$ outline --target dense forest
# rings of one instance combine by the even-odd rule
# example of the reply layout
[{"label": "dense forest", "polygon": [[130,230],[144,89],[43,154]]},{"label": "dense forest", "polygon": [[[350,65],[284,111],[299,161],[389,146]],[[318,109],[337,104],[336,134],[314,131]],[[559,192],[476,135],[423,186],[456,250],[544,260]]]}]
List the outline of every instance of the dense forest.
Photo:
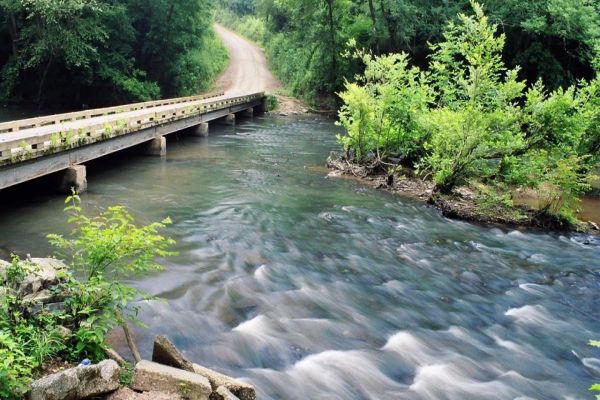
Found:
[{"label": "dense forest", "polygon": [[[448,21],[455,20],[459,12],[466,12],[470,10],[469,0],[279,0],[227,0],[220,17],[223,22],[255,40],[264,44],[273,67],[294,94],[310,99],[340,91],[346,79],[350,79],[365,68],[359,60],[344,57],[347,43],[350,39],[355,40],[359,48],[368,49],[377,54],[406,52],[416,66],[426,67],[431,50],[428,44],[438,42]],[[600,47],[600,2],[592,0],[487,0],[484,5],[491,22],[498,25],[500,30],[507,38],[502,58],[510,68],[521,66],[520,77],[531,82],[541,77],[550,88],[569,85],[581,78],[592,78],[594,69],[593,64]]]},{"label": "dense forest", "polygon": [[[600,66],[600,2],[588,0],[490,0],[483,6],[470,0],[365,0],[300,1],[296,0],[230,0],[220,15],[221,21],[264,45],[272,66],[291,92],[319,105],[328,105],[339,110],[339,121],[347,133],[338,137],[343,153],[337,168],[353,165],[362,167],[361,173],[388,175],[388,186],[396,178],[409,176],[432,183],[431,200],[442,208],[458,198],[464,200],[457,191],[462,187],[472,194],[467,201],[487,219],[499,217],[519,223],[566,225],[576,224],[580,196],[592,190],[600,157],[600,81],[596,76]],[[520,195],[531,192],[537,203],[538,211],[524,215],[513,201]]]},{"label": "dense forest", "polygon": [[212,0],[17,0],[1,0],[0,8],[0,102],[33,102],[40,106],[57,103],[73,107],[103,105],[192,94],[209,87],[213,79],[226,64],[227,52],[212,30]]}]

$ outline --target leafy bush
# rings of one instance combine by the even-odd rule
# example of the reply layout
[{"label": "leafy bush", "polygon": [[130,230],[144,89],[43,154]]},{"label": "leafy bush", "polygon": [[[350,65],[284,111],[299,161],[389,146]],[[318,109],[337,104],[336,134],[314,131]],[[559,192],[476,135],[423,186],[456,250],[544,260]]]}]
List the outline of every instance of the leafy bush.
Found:
[{"label": "leafy bush", "polygon": [[167,249],[174,244],[173,240],[162,236],[157,232],[172,222],[168,218],[160,222],[138,227],[134,223],[133,217],[121,206],[111,207],[92,218],[85,216],[80,205],[80,198],[74,194],[66,199],[67,206],[65,210],[69,216],[68,222],[75,226],[69,237],[55,234],[49,235],[50,243],[58,249],[61,257],[67,259],[72,270],[80,279],[70,279],[68,289],[67,314],[73,318],[79,328],[75,333],[76,344],[74,351],[77,356],[88,356],[96,359],[102,356],[105,336],[112,328],[125,324],[122,316],[125,315],[137,322],[136,316],[139,308],[129,303],[139,298],[150,298],[148,294],[126,285],[120,280],[152,271],[160,271],[163,267],[155,261],[156,257],[167,257],[175,254]]},{"label": "leafy bush", "polygon": [[376,56],[355,49],[353,56],[365,64],[365,72],[355,83],[347,82],[345,91],[340,94],[344,104],[339,113],[340,122],[346,129],[346,134],[338,138],[348,158],[359,163],[370,163],[372,167],[400,163],[433,178],[436,193],[449,194],[457,187],[475,181],[494,186],[535,189],[539,195],[541,212],[574,220],[579,199],[590,187],[590,181],[600,154],[600,79],[580,83],[574,87],[547,92],[541,81],[528,89],[518,78],[519,68],[508,70],[502,59],[506,36],[496,34],[497,26],[490,24],[480,5],[472,1],[474,15],[459,15],[458,22],[450,22],[444,34],[444,41],[430,46],[432,51],[427,71],[411,66],[407,54]]},{"label": "leafy bush", "polygon": [[27,387],[33,377],[33,371],[43,365],[47,360],[66,349],[65,343],[62,342],[58,327],[59,316],[43,310],[35,315],[28,314],[22,298],[17,289],[24,276],[32,271],[32,265],[15,257],[7,270],[5,286],[1,288],[4,292],[0,297],[0,399],[19,399],[27,391]]},{"label": "leafy bush", "polygon": [[107,333],[114,328],[126,324],[126,317],[138,323],[137,316],[139,306],[132,305],[133,301],[142,298],[149,299],[149,295],[122,283],[121,280],[130,276],[163,269],[156,259],[175,254],[168,250],[175,242],[158,234],[169,223],[169,219],[144,226],[137,226],[132,216],[122,207],[111,207],[97,216],[91,218],[84,215],[78,195],[71,195],[67,200],[68,221],[75,227],[69,236],[49,235],[50,242],[60,250],[68,261],[69,271],[64,277],[66,282],[52,290],[67,297],[61,311],[50,311],[44,307],[36,313],[31,312],[31,304],[27,303],[17,289],[25,276],[33,272],[34,265],[15,257],[6,272],[6,282],[0,289],[0,375],[0,399],[20,399],[41,366],[55,357],[76,361],[86,357],[96,361],[103,359]]},{"label": "leafy bush", "polygon": [[347,151],[354,151],[353,158],[360,162],[374,155],[379,162],[390,157],[397,157],[406,161],[417,160],[421,157],[426,133],[422,128],[419,119],[433,99],[431,90],[427,84],[428,80],[418,69],[409,67],[407,54],[395,54],[373,58],[371,54],[358,51],[353,56],[362,60],[366,66],[364,76],[359,78],[357,83],[348,83],[345,92],[339,94],[344,103],[339,114],[341,124],[347,128],[347,135],[338,138]]}]

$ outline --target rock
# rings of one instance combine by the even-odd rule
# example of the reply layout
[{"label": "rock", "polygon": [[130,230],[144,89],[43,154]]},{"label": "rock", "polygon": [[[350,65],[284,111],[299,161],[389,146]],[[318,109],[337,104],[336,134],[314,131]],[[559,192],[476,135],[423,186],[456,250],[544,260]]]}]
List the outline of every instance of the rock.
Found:
[{"label": "rock", "polygon": [[34,382],[31,387],[29,400],[77,400],[109,393],[119,388],[120,367],[113,360],[105,360],[96,365],[86,366],[80,366],[47,376]]},{"label": "rock", "polygon": [[8,262],[3,260],[0,260],[0,284],[5,282],[6,280],[6,272],[11,263]]},{"label": "rock", "polygon": [[256,393],[255,389],[252,385],[236,380],[232,378],[196,364],[192,364],[196,373],[208,379],[214,391],[216,391],[218,387],[223,386],[231,392],[241,400],[256,400]]},{"label": "rock", "polygon": [[545,275],[542,283],[545,285],[553,285],[556,279],[557,278],[553,275],[552,274],[548,275]]},{"label": "rock", "polygon": [[30,271],[21,283],[18,290],[21,295],[25,296],[37,293],[52,286],[65,282],[66,280],[67,267],[64,263],[58,260],[50,258],[34,258],[30,260]]},{"label": "rock", "polygon": [[588,224],[592,230],[600,231],[600,226],[596,223],[592,221],[588,221]]},{"label": "rock", "polygon": [[23,303],[26,304],[36,303],[40,303],[44,304],[52,302],[54,298],[53,294],[47,289],[44,289],[37,292],[32,293],[23,297]]},{"label": "rock", "polygon": [[121,388],[107,397],[106,400],[184,400],[181,396],[175,394],[162,392],[147,392],[139,393],[132,390],[126,387],[121,387]]},{"label": "rock", "polygon": [[240,399],[236,396],[229,390],[223,386],[219,386],[215,392],[214,391],[212,397],[211,395],[211,400],[238,400]]},{"label": "rock", "polygon": [[152,361],[157,363],[192,372],[194,372],[193,364],[185,358],[182,354],[169,339],[164,336],[160,335],[155,338],[152,357]]},{"label": "rock", "polygon": [[169,393],[179,395],[188,400],[208,400],[212,391],[210,383],[206,377],[191,372],[182,370],[145,360],[141,360],[135,367],[132,385],[132,389],[140,391],[156,391]]},{"label": "rock", "polygon": [[65,341],[72,337],[72,330],[67,328],[63,326],[59,326],[58,325],[57,330],[61,339],[65,340]]}]

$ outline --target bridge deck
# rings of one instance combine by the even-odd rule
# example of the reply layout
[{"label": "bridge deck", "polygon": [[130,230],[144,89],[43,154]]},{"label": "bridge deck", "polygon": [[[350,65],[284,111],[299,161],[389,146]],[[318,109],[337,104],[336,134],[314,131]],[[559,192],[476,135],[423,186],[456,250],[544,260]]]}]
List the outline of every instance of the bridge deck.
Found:
[{"label": "bridge deck", "polygon": [[9,122],[0,124],[0,189],[81,163],[167,134],[212,120],[262,104],[265,96],[263,92],[233,97],[226,97],[221,94],[215,97],[189,97],[165,100],[41,117]]}]

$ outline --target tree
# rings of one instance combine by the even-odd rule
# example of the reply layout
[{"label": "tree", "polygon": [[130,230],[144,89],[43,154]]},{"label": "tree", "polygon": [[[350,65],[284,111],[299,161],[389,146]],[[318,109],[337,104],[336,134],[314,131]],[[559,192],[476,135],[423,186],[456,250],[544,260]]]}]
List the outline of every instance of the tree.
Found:
[{"label": "tree", "polygon": [[345,90],[340,95],[344,103],[340,111],[340,122],[348,132],[338,138],[349,160],[374,168],[394,166],[399,163],[432,178],[435,185],[433,194],[450,195],[458,186],[476,183],[495,188],[529,188],[537,191],[541,213],[573,221],[580,196],[590,189],[590,181],[600,158],[600,135],[598,125],[600,117],[600,79],[582,81],[566,89],[547,90],[541,80],[531,87],[518,78],[521,68],[508,69],[502,57],[506,39],[503,33],[498,34],[498,26],[490,23],[481,6],[473,1],[473,15],[460,14],[457,22],[449,22],[439,43],[432,45],[428,68],[424,70],[412,65],[407,53],[376,56],[357,50],[354,55],[366,65],[364,75],[357,77],[356,83],[347,82]]},{"label": "tree", "polygon": [[0,41],[0,97],[5,100],[33,101],[41,106],[48,101],[66,103],[71,106],[112,104],[140,100],[149,100],[164,96],[188,95],[210,87],[212,81],[225,65],[227,53],[212,31],[212,14],[204,11],[211,9],[212,0],[142,1],[138,0],[0,0],[0,38],[6,40]]}]

